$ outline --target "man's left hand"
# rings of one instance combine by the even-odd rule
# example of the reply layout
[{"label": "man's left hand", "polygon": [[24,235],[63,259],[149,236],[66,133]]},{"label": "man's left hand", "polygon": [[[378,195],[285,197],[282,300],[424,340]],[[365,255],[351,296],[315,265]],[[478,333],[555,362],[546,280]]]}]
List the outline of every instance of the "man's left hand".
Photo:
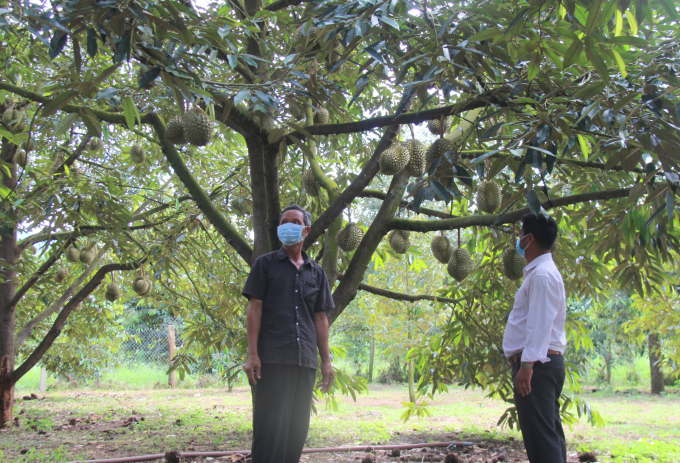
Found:
[{"label": "man's left hand", "polygon": [[325,393],[329,391],[333,385],[335,376],[333,368],[330,362],[324,362],[321,366],[322,378],[318,385],[321,387],[321,392]]},{"label": "man's left hand", "polygon": [[523,369],[521,367],[516,377],[515,386],[517,391],[520,395],[524,396],[528,395],[531,391],[531,380],[533,373],[533,369]]}]

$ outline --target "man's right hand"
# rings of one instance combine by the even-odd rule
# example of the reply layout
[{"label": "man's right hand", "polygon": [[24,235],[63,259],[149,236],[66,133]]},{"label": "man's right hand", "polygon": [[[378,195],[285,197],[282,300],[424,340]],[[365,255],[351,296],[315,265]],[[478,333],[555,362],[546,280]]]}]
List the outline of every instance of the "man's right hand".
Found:
[{"label": "man's right hand", "polygon": [[261,373],[261,363],[258,354],[252,354],[254,355],[249,355],[246,363],[244,369],[246,372],[251,383],[256,385]]}]

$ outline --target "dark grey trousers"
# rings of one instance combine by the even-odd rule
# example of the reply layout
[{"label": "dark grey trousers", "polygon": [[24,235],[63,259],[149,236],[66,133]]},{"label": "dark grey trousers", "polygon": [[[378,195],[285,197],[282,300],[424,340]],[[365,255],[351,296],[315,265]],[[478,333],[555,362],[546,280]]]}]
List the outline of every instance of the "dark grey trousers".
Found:
[{"label": "dark grey trousers", "polygon": [[316,373],[314,369],[293,365],[266,364],[261,367],[261,376],[256,385],[251,385],[253,404],[253,428],[252,463],[298,463],[300,459],[309,428],[311,405]]},{"label": "dark grey trousers", "polygon": [[[534,370],[531,382],[531,393],[526,396],[521,396],[514,387],[514,398],[525,447],[530,463],[566,463],[567,459],[566,448],[566,443],[559,412],[559,400],[565,380],[565,370],[563,357],[559,355],[548,355],[551,361],[544,364],[539,362],[534,363]],[[512,368],[512,376],[513,386],[520,367],[520,362],[516,362]]]}]

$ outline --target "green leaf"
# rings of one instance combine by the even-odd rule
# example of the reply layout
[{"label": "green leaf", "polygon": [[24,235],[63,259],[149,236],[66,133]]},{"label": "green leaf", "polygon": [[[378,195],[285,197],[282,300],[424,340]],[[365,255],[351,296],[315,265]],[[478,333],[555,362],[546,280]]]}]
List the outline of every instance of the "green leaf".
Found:
[{"label": "green leaf", "polygon": [[54,137],[59,137],[65,133],[69,130],[73,123],[79,116],[77,113],[69,113],[63,117],[55,127],[54,132]]},{"label": "green leaf", "polygon": [[458,175],[457,180],[461,181],[466,185],[471,188],[472,188],[473,184],[472,177],[471,175],[466,169],[459,165],[454,166],[454,168],[457,177]]},{"label": "green leaf", "polygon": [[615,37],[611,37],[606,40],[607,43],[622,45],[629,45],[637,47],[645,47],[649,44],[644,38],[629,36],[617,36]]},{"label": "green leaf", "polygon": [[597,83],[590,85],[580,89],[574,93],[573,97],[577,99],[582,99],[586,100],[597,94],[601,93],[607,85],[603,82],[597,82]]},{"label": "green leaf", "polygon": [[658,215],[666,209],[666,203],[664,202],[652,215],[645,223],[643,227],[644,228],[648,227],[654,220]]},{"label": "green leaf", "polygon": [[121,37],[117,45],[113,60],[114,63],[118,63],[124,61],[129,61],[130,57],[131,41],[131,34],[127,33]]},{"label": "green leaf", "polygon": [[67,90],[61,92],[48,103],[45,105],[41,111],[41,115],[45,117],[49,116],[56,112],[56,110],[60,109],[66,105],[72,98],[76,96],[79,92],[78,90]]},{"label": "green leaf", "polygon": [[55,32],[50,41],[49,54],[51,60],[54,60],[63,50],[67,42],[67,34],[59,30]]},{"label": "green leaf", "polygon": [[536,52],[533,57],[529,65],[528,70],[528,80],[531,81],[536,77],[540,68],[541,56],[540,52]]},{"label": "green leaf", "polygon": [[541,211],[541,204],[537,194],[535,190],[529,190],[526,195],[527,202],[531,212],[538,216]]},{"label": "green leaf", "polygon": [[615,14],[615,36],[620,36],[622,32],[623,28],[623,15],[620,9],[617,9],[616,13]]},{"label": "green leaf", "polygon": [[669,221],[672,221],[674,217],[674,197],[673,192],[669,189],[666,193],[666,206],[668,218]]},{"label": "green leaf", "polygon": [[490,39],[503,34],[503,32],[497,29],[486,29],[479,32],[470,37],[469,41],[482,41]]},{"label": "green leaf", "polygon": [[523,9],[522,9],[512,21],[508,26],[504,32],[504,35],[508,35],[507,34],[515,25],[519,23],[522,19],[531,9],[531,7],[527,7]]},{"label": "green leaf", "polygon": [[135,107],[134,102],[130,96],[126,96],[123,100],[123,105],[124,113],[127,125],[130,130],[134,130],[135,120]]},{"label": "green leaf", "polygon": [[239,103],[247,98],[250,98],[251,94],[249,90],[242,90],[235,96],[234,101],[234,105],[239,104]]},{"label": "green leaf", "polygon": [[637,36],[638,32],[638,24],[636,18],[635,20],[635,15],[631,10],[627,10],[625,13],[628,22],[633,36]]},{"label": "green leaf", "polygon": [[590,61],[593,65],[601,78],[605,83],[609,83],[609,73],[606,65],[604,61],[596,49],[590,46],[586,51],[586,53]]},{"label": "green leaf", "polygon": [[140,79],[138,83],[140,89],[143,88],[158,78],[161,72],[161,67],[157,66],[145,72]]},{"label": "green leaf", "polygon": [[495,225],[500,222],[500,221],[513,206],[521,199],[521,195],[516,199],[503,210],[498,216],[492,225]]},{"label": "green leaf", "polygon": [[431,183],[433,189],[436,195],[447,203],[451,201],[453,197],[451,193],[437,180],[433,180]]},{"label": "green leaf", "polygon": [[625,63],[622,58],[621,56],[616,50],[612,49],[612,54],[613,54],[618,67],[621,74],[623,78],[627,78],[627,72]]},{"label": "green leaf", "polygon": [[676,1],[668,2],[668,0],[659,0],[657,1],[661,4],[668,15],[669,18],[674,21],[678,19],[678,13],[676,7]]},{"label": "green leaf", "polygon": [[577,61],[583,49],[583,43],[577,38],[572,41],[572,42],[566,53],[564,58],[563,69],[567,69],[570,66]]},{"label": "green leaf", "polygon": [[89,28],[87,32],[87,52],[90,57],[94,58],[98,51],[97,32],[93,28]]}]

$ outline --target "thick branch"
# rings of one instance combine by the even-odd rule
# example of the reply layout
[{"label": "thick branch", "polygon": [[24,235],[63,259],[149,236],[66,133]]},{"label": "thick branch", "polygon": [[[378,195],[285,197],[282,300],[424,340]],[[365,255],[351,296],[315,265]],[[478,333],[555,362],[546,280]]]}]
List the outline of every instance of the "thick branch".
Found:
[{"label": "thick branch", "polygon": [[296,6],[307,2],[311,0],[278,0],[266,6],[263,9],[274,12],[290,7],[288,6]]},{"label": "thick branch", "polygon": [[59,335],[71,312],[87,297],[98,287],[107,274],[113,271],[127,271],[137,269],[140,263],[132,263],[122,264],[118,263],[103,266],[98,271],[90,280],[64,307],[57,317],[52,326],[39,345],[31,354],[11,375],[11,380],[14,384],[32,368],[35,366],[49,349]]},{"label": "thick branch", "polygon": [[194,199],[197,205],[201,210],[207,219],[214,225],[216,229],[246,262],[250,263],[253,251],[248,243],[217,209],[214,206],[209,196],[192,175],[189,171],[186,165],[173,145],[166,140],[165,135],[165,125],[159,117],[153,112],[149,118],[159,138],[163,153],[178,177],[182,182]]},{"label": "thick branch", "polygon": [[[419,214],[435,217],[442,219],[448,219],[455,218],[457,217],[446,212],[436,210],[422,207],[417,210]],[[356,196],[366,198],[374,198],[378,199],[385,200],[386,194],[378,190],[366,189]],[[413,211],[413,202],[402,200],[399,207]]]},{"label": "thick branch", "polygon": [[277,230],[281,208],[279,190],[279,150],[269,146],[265,148],[265,174],[267,202],[267,225],[270,247],[271,250],[277,249],[280,245]]},{"label": "thick branch", "polygon": [[[425,232],[466,228],[474,226],[491,226],[498,220],[497,224],[513,223],[519,221],[524,214],[530,212],[529,207],[516,210],[507,213],[502,217],[498,221],[499,214],[480,215],[461,217],[449,219],[424,221],[420,220],[398,219],[399,218],[392,219],[389,225],[389,229],[400,229],[421,232]],[[600,191],[596,192],[579,194],[552,199],[552,202],[545,201],[542,205],[544,209],[548,210],[555,207],[561,207],[596,200],[606,200],[627,197],[631,188],[623,188],[621,189]]]},{"label": "thick branch", "polygon": [[[440,297],[429,295],[410,295],[402,293],[399,293],[372,286],[363,283],[359,283],[358,289],[364,291],[390,299],[411,302],[416,302],[422,300],[451,303],[457,303],[464,299],[455,299]],[[341,280],[344,276],[344,274],[338,274],[338,279]]]},{"label": "thick branch", "polygon": [[371,158],[364,166],[360,173],[351,183],[328,207],[317,219],[312,225],[311,230],[304,243],[304,248],[308,249],[325,231],[335,219],[356,197],[360,196],[365,187],[369,184],[378,172],[379,168],[379,161],[381,153],[392,145],[395,139],[398,130],[397,126],[391,126],[386,130],[378,144]]}]

